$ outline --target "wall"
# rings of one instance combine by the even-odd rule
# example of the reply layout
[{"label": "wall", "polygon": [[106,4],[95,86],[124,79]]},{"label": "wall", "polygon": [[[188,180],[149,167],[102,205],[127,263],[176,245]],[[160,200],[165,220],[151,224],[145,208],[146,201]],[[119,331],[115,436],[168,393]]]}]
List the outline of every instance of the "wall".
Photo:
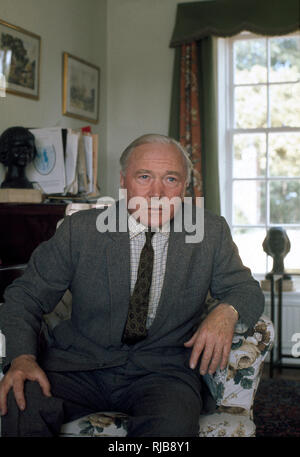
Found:
[{"label": "wall", "polygon": [[[62,54],[65,51],[101,67],[100,121],[97,125],[93,124],[92,128],[94,133],[98,133],[100,137],[100,163],[99,178],[105,187],[106,172],[106,71],[106,40],[107,36],[106,23],[107,13],[105,0],[52,0],[0,0],[0,19],[23,28],[41,36],[40,99],[37,101],[10,94],[4,98],[0,98],[0,133],[10,126],[21,125],[27,127],[51,127],[55,126],[79,128],[88,123],[70,118],[62,115]],[[3,171],[0,179],[3,180]]]},{"label": "wall", "polygon": [[192,0],[84,0],[20,0],[0,0],[0,18],[38,34],[42,37],[42,58],[40,100],[36,101],[8,94],[5,99],[0,99],[0,132],[11,125],[80,127],[86,123],[61,115],[61,52],[66,51],[100,66],[101,70],[100,123],[92,128],[95,133],[99,133],[100,145],[99,175],[102,196],[108,195],[117,198],[119,186],[119,156],[123,149],[136,137],[147,132],[168,133],[174,51],[169,46],[175,22],[177,4],[187,2]]},{"label": "wall", "polygon": [[130,142],[141,134],[153,132],[167,134],[168,130],[174,55],[174,49],[168,48],[175,23],[177,4],[186,2],[191,0],[108,0],[107,8],[108,20],[107,24],[108,36],[107,61],[108,82],[107,131],[107,196],[118,197],[119,179],[119,165],[118,160],[121,152]]}]

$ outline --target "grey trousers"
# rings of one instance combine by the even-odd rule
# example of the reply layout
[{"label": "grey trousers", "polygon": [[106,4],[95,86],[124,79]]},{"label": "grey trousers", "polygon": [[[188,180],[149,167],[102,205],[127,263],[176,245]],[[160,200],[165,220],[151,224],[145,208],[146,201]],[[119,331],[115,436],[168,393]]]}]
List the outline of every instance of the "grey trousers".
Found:
[{"label": "grey trousers", "polygon": [[21,436],[32,437],[41,437],[58,436],[62,424],[74,420],[87,414],[102,411],[118,411],[129,415],[128,430],[128,436],[135,437],[177,437],[181,436],[190,437],[198,436],[199,430],[199,418],[202,406],[201,393],[201,384],[199,380],[199,393],[180,379],[174,376],[146,372],[130,363],[124,366],[93,371],[71,372],[46,372],[51,385],[52,398],[44,396],[38,383],[31,381],[25,381],[26,410],[21,412],[16,404],[12,390],[8,396],[8,413],[1,418],[2,430],[2,436],[11,437]]}]

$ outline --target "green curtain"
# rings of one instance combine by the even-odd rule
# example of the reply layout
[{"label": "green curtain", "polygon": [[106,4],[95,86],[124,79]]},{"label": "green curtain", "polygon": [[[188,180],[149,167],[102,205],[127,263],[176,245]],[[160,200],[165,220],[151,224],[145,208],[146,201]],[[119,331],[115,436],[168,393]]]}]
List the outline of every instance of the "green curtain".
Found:
[{"label": "green curtain", "polygon": [[300,17],[300,0],[213,0],[207,1],[178,4],[176,20],[170,46],[175,48],[175,53],[172,88],[169,130],[169,135],[179,140],[180,124],[180,75],[181,45],[197,41],[198,59],[199,99],[202,137],[202,151],[203,187],[206,208],[220,215],[220,206],[218,160],[217,104],[216,97],[217,90],[214,65],[216,60],[214,56],[213,36],[232,36],[244,30],[266,35],[275,35],[286,34],[299,29]]},{"label": "green curtain", "polygon": [[299,11],[300,0],[216,0],[214,1],[207,1],[178,4],[177,11],[176,21],[171,42],[171,46],[176,46],[212,35],[226,37],[235,35],[243,30],[247,30],[257,34],[270,35],[275,35],[286,34],[299,29],[300,16]]},{"label": "green curtain", "polygon": [[215,78],[216,73],[213,46],[213,41],[212,37],[207,37],[197,42],[198,54],[198,73],[200,91],[199,92],[199,100],[201,121],[202,141],[202,159],[204,200],[206,208],[212,211],[216,214],[220,214],[219,174],[218,169],[218,106],[216,98],[217,90],[217,82]]},{"label": "green curtain", "polygon": [[[220,215],[219,177],[218,168],[218,142],[217,119],[216,85],[215,74],[215,60],[213,54],[213,41],[212,37],[207,37],[197,42],[198,62],[198,72],[199,100],[201,124],[202,144],[202,154],[201,158],[202,164],[203,193],[205,198],[205,207]],[[179,140],[180,138],[180,70],[181,48],[176,46],[175,54],[172,89],[169,128],[169,136]]]}]

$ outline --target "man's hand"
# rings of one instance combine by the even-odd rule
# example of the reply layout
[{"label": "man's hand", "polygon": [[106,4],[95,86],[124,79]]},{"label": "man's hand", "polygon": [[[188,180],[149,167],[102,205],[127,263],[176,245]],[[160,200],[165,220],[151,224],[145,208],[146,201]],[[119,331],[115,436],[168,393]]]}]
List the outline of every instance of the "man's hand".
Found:
[{"label": "man's hand", "polygon": [[44,371],[39,366],[36,361],[36,358],[32,355],[21,355],[13,360],[10,368],[0,383],[0,407],[1,415],[5,415],[7,412],[7,394],[12,387],[18,407],[23,411],[25,409],[26,405],[24,393],[24,383],[26,380],[37,381],[40,385],[44,395],[50,397],[51,395],[50,388],[50,384]]},{"label": "man's hand", "polygon": [[228,358],[230,353],[234,330],[235,325],[238,319],[238,313],[230,306],[224,303],[219,305],[206,317],[190,340],[184,343],[185,347],[193,347],[190,359],[190,366],[193,370],[196,367],[199,357],[203,353],[200,366],[200,374],[204,375],[205,373],[213,374],[219,365],[222,370],[227,366]]}]

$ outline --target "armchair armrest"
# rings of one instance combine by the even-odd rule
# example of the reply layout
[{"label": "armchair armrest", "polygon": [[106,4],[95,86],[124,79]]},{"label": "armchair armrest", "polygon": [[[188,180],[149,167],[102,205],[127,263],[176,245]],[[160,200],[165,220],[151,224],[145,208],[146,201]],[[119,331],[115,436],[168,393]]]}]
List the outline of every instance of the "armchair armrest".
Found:
[{"label": "armchair armrest", "polygon": [[253,402],[258,386],[261,377],[264,361],[274,342],[274,328],[272,323],[266,316],[262,315],[249,335],[240,333],[243,329],[238,325],[233,339],[231,351],[228,364],[225,370],[218,369],[214,375],[206,375],[205,380],[216,402],[218,408],[218,412],[225,412],[237,414],[246,415],[252,418],[253,413],[252,408]]}]

